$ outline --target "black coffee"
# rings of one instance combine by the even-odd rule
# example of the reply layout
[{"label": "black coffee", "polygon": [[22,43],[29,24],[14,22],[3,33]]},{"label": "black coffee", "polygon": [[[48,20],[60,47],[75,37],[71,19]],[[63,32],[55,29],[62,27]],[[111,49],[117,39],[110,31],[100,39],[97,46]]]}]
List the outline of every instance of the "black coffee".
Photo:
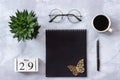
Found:
[{"label": "black coffee", "polygon": [[102,15],[99,15],[95,17],[93,21],[93,24],[96,29],[102,31],[108,28],[109,22],[108,18],[106,16]]}]

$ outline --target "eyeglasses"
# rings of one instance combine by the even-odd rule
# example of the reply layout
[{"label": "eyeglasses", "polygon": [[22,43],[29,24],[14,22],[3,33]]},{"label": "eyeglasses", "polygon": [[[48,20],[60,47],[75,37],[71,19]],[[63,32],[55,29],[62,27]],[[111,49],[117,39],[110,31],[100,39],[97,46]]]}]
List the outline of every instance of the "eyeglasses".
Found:
[{"label": "eyeglasses", "polygon": [[53,22],[58,23],[62,21],[63,20],[63,16],[67,16],[69,21],[73,23],[77,23],[83,20],[80,18],[82,18],[81,14],[78,10],[74,9],[70,10],[68,13],[69,14],[63,14],[62,11],[61,11],[58,9],[53,9],[50,13],[49,15],[50,19],[49,23],[50,22]]}]

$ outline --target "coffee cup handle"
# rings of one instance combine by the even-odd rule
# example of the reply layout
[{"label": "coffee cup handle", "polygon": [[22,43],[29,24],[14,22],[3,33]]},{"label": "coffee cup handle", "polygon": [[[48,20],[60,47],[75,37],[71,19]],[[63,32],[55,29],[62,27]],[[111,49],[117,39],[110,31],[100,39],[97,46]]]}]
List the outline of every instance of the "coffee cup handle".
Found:
[{"label": "coffee cup handle", "polygon": [[113,30],[111,28],[107,31],[112,32],[113,32]]}]

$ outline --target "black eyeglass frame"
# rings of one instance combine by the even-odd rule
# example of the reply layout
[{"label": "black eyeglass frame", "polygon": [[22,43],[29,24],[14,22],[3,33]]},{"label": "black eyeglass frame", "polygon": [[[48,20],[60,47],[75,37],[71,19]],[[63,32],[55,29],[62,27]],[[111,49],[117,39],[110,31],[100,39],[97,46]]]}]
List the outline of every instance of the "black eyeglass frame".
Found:
[{"label": "black eyeglass frame", "polygon": [[[51,19],[50,19],[49,23],[50,21],[50,23],[54,21],[54,19],[60,16],[62,16],[61,20],[62,18],[63,20],[63,16],[67,16],[69,21],[73,23],[78,23],[76,22],[72,22],[69,18],[69,16],[74,16],[78,21],[78,22],[82,21],[81,17],[82,17],[80,12],[78,10],[74,9],[70,10],[68,14],[63,14],[62,11],[60,11],[59,9],[55,9],[51,11],[49,16],[49,17],[54,16],[52,15],[51,14],[54,10],[58,10],[62,13],[60,14],[54,15],[55,16]],[[72,12],[73,10],[78,12],[80,15],[81,16],[77,16],[74,14],[70,14],[71,10]],[[80,17],[80,18],[79,19],[79,17]]]}]

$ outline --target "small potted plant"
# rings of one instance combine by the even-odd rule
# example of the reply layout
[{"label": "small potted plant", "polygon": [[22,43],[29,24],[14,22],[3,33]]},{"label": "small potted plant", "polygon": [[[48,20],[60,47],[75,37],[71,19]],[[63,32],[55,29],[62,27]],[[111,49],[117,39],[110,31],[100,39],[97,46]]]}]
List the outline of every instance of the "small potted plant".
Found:
[{"label": "small potted plant", "polygon": [[13,38],[17,38],[18,41],[23,41],[31,39],[32,40],[34,38],[36,38],[39,32],[39,28],[41,27],[38,23],[36,15],[34,12],[34,11],[29,12],[26,10],[20,11],[18,9],[16,13],[15,14],[17,15],[13,16],[15,15],[10,16],[10,20],[9,24],[11,31],[10,29],[11,33],[15,34],[13,36]]}]

